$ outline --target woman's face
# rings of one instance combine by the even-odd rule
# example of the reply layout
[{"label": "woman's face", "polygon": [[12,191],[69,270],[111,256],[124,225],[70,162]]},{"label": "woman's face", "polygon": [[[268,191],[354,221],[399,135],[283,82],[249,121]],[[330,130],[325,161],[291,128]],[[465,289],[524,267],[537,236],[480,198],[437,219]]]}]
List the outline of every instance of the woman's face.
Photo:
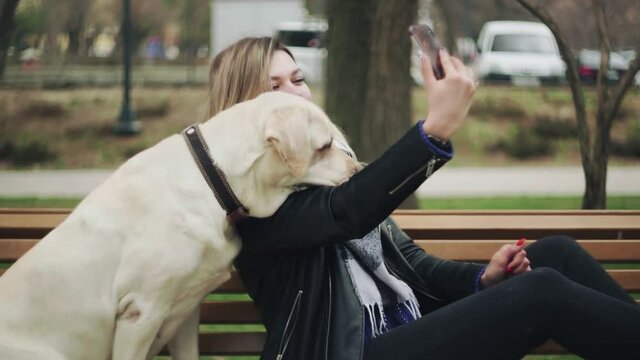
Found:
[{"label": "woman's face", "polygon": [[271,60],[270,72],[271,85],[273,91],[280,91],[300,96],[311,101],[311,93],[306,83],[302,72],[290,56],[282,50],[275,51]]}]

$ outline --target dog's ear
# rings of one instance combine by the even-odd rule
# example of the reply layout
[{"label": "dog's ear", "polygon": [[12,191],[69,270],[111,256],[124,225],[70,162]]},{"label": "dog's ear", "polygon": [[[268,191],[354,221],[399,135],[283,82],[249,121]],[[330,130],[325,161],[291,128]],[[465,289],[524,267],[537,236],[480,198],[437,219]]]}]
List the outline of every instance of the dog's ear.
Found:
[{"label": "dog's ear", "polygon": [[310,165],[312,154],[309,126],[309,111],[306,107],[298,106],[285,106],[283,107],[277,107],[269,112],[265,125],[265,140],[271,146],[273,146],[283,161],[289,168],[293,175],[297,177],[302,177],[306,172]]}]

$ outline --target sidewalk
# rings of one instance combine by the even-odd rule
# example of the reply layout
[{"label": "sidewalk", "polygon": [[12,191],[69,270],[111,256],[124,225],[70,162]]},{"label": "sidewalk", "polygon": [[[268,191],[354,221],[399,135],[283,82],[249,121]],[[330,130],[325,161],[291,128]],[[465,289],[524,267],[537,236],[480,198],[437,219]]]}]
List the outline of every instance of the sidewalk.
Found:
[{"label": "sidewalk", "polygon": [[[585,189],[582,167],[524,167],[464,168],[446,167],[437,172],[418,189],[417,194],[421,197],[480,197],[503,196],[581,196]],[[9,197],[33,196],[48,197],[83,197],[100,184],[111,174],[112,170],[43,170],[39,171],[0,171],[0,196]],[[607,191],[609,195],[640,195],[640,165],[629,167],[610,167],[608,172]]]}]

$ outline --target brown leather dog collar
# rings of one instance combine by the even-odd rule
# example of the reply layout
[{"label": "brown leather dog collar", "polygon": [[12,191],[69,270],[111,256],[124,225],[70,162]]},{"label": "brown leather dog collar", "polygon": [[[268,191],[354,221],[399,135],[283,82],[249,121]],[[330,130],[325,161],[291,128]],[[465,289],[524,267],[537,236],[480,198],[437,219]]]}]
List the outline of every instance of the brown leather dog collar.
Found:
[{"label": "brown leather dog collar", "polygon": [[227,213],[227,220],[234,226],[249,215],[249,210],[244,207],[234,194],[220,168],[216,166],[210,155],[207,145],[203,138],[198,125],[194,124],[183,130],[182,135],[186,142],[192,156],[206,181],[213,192],[217,200],[221,206]]}]

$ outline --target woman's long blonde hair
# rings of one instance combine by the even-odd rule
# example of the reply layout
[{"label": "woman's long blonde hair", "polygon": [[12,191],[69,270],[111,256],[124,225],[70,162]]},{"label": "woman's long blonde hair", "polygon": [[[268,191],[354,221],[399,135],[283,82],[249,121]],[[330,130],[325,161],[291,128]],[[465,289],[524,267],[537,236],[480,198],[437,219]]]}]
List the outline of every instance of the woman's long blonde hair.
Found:
[{"label": "woman's long blonde hair", "polygon": [[270,37],[248,37],[240,40],[226,48],[214,57],[211,64],[209,82],[209,99],[208,118],[212,117],[218,113],[240,102],[252,99],[262,93],[272,91],[269,73],[272,55],[277,50],[283,50],[293,57],[289,50],[278,40]]}]

